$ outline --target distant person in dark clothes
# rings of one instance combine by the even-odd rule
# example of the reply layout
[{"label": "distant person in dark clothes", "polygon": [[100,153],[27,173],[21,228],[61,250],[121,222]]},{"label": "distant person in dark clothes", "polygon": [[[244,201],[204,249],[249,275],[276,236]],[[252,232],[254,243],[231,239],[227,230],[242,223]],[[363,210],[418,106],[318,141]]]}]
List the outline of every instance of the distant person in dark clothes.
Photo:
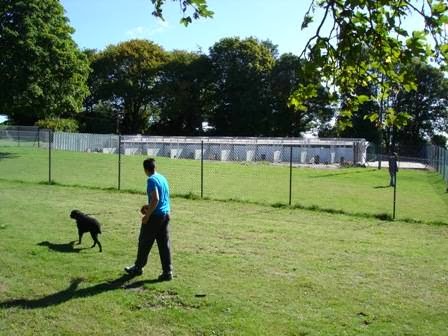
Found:
[{"label": "distant person in dark clothes", "polygon": [[157,278],[161,281],[167,281],[172,280],[173,275],[172,270],[169,232],[170,210],[170,193],[167,179],[162,175],[156,172],[156,165],[154,159],[146,159],[143,163],[144,172],[148,176],[147,185],[148,205],[142,206],[141,211],[143,216],[141,226],[139,238],[137,256],[134,265],[125,268],[126,272],[132,275],[142,275],[144,266],[147,264],[148,257],[155,240],[158,247],[163,273]]},{"label": "distant person in dark clothes", "polygon": [[389,157],[389,166],[390,182],[390,186],[395,186],[396,182],[396,175],[398,171],[398,166],[397,161],[398,163],[398,157],[397,153],[393,152]]}]

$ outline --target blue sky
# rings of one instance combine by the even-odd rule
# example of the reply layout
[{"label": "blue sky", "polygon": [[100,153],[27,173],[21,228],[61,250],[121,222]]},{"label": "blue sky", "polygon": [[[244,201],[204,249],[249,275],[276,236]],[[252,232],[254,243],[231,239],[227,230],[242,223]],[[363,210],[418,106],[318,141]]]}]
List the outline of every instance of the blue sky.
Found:
[{"label": "blue sky", "polygon": [[[209,47],[222,38],[235,36],[246,37],[253,36],[263,40],[268,39],[277,45],[280,53],[292,52],[297,55],[301,52],[307,40],[313,35],[320,20],[316,17],[315,24],[302,32],[300,28],[304,15],[312,0],[207,0],[210,8],[216,13],[212,19],[201,19],[186,27],[178,23],[182,14],[177,1],[167,0],[164,9],[166,21],[162,21],[152,16],[153,7],[150,0],[60,0],[75,31],[73,38],[81,48],[103,49],[110,44],[114,44],[134,38],[144,38],[156,42],[167,50],[179,49],[193,51],[201,50],[206,53]],[[412,16],[406,20],[404,25],[408,30],[421,29],[421,19]]]},{"label": "blue sky", "polygon": [[235,36],[246,37],[253,36],[262,40],[269,39],[278,46],[280,53],[291,52],[298,54],[313,30],[301,31],[300,25],[305,12],[310,2],[306,0],[208,0],[209,6],[215,13],[214,19],[201,19],[186,27],[179,23],[181,12],[178,3],[168,0],[165,9],[166,20],[164,22],[151,15],[153,8],[150,0],[61,0],[72,27],[76,29],[73,38],[81,48],[103,49],[108,45],[135,38],[144,38],[152,40],[168,50],[179,49],[193,51],[201,50],[207,52],[209,47],[222,38]]}]

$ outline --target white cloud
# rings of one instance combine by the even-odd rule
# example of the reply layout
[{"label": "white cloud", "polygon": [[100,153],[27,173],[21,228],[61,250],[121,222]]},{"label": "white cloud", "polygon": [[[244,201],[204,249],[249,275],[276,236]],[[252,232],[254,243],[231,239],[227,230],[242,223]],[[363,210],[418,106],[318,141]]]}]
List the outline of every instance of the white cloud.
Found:
[{"label": "white cloud", "polygon": [[126,32],[126,35],[132,39],[139,39],[151,37],[157,34],[159,34],[163,32],[169,27],[169,23],[166,21],[158,20],[156,26],[154,27],[141,26],[135,27],[131,29]]}]

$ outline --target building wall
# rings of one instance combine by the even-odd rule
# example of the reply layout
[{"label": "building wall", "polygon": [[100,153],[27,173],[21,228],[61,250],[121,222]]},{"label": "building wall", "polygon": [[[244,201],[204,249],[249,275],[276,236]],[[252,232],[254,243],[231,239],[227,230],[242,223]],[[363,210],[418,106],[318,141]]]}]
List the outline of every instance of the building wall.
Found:
[{"label": "building wall", "polygon": [[[261,161],[277,163],[289,162],[292,148],[292,162],[298,164],[323,163],[338,163],[346,161],[364,164],[365,162],[368,143],[362,139],[312,139],[290,138],[233,138],[177,137],[150,137],[137,135],[135,136],[121,136],[122,142],[121,148],[122,154],[129,155],[137,154],[157,157],[158,156],[182,159],[201,159],[201,149],[203,145],[204,160],[231,161],[240,161],[257,162]],[[84,134],[55,132],[53,145],[55,149],[79,151],[92,151],[108,153],[118,153],[118,136],[111,135]]]}]

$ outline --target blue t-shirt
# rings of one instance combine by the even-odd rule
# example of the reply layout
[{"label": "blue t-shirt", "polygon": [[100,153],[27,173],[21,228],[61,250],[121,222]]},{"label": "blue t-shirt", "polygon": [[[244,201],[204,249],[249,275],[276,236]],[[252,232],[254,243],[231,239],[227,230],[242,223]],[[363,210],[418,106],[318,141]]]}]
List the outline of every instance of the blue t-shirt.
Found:
[{"label": "blue t-shirt", "polygon": [[169,214],[170,210],[170,195],[168,182],[166,178],[162,175],[156,172],[153,175],[149,176],[147,181],[147,185],[148,205],[151,201],[151,193],[157,188],[159,196],[159,201],[153,213],[156,215],[164,215]]}]

